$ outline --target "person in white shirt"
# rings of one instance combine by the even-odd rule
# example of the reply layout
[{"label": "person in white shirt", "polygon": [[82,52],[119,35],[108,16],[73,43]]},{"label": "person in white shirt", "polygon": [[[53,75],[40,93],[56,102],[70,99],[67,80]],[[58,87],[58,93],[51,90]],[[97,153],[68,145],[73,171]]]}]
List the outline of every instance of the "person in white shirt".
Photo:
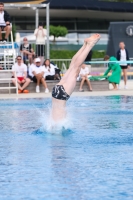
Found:
[{"label": "person in white shirt", "polygon": [[44,68],[45,67],[41,66],[41,62],[40,58],[36,58],[35,61],[35,65],[33,64],[31,69],[29,70],[31,70],[33,75],[32,79],[36,84],[37,82],[36,88],[36,92],[39,93],[40,91],[40,83],[42,83],[45,89],[45,93],[49,93],[49,92],[46,82],[44,78]]},{"label": "person in white shirt", "polygon": [[[11,22],[10,16],[7,12],[7,11],[4,10],[4,3],[0,2],[0,43],[6,43],[7,41],[7,39],[11,31],[10,20]],[[6,31],[5,36],[5,37],[3,40],[1,31]]]},{"label": "person in white shirt", "polygon": [[[17,61],[12,67],[13,77],[14,77],[12,81],[15,86],[16,84],[16,79],[17,77],[18,88],[18,90],[19,88],[18,93],[29,93],[29,91],[24,89],[31,83],[29,82],[31,82],[29,78],[27,78],[27,66],[23,63],[22,58],[21,56],[17,56]],[[15,71],[16,73],[16,78],[15,75]]]},{"label": "person in white shirt", "polygon": [[[130,67],[130,65],[125,62],[128,61],[129,61],[129,55],[128,51],[125,47],[125,46],[124,42],[120,42],[119,45],[119,50],[117,52],[117,59],[118,61],[122,61],[120,64],[121,68],[123,73],[124,83],[125,84],[124,89],[128,89],[127,84],[127,69],[131,68]],[[119,88],[120,90],[120,85]]]},{"label": "person in white shirt", "polygon": [[51,64],[49,59],[46,59],[44,62],[44,69],[45,71],[44,76],[45,80],[60,80],[59,74],[57,73],[56,72],[55,68],[57,67],[55,66],[52,64]]},{"label": "person in white shirt", "polygon": [[31,81],[33,81],[33,78],[34,74],[32,72],[32,68],[35,67],[36,63],[35,65],[35,58],[34,61],[31,65],[29,65],[28,78],[30,78]]},{"label": "person in white shirt", "polygon": [[89,79],[88,81],[89,69],[87,66],[88,65],[82,64],[81,69],[79,75],[79,76],[81,80],[79,91],[81,92],[85,92],[84,91],[82,88],[85,82],[86,81],[89,87],[89,90],[92,91],[92,88]]},{"label": "person in white shirt", "polygon": [[45,51],[45,41],[46,33],[46,29],[43,28],[43,23],[39,23],[39,26],[36,30],[35,28],[34,34],[36,37],[36,56],[40,58],[41,60],[41,65],[42,65],[44,61]]}]

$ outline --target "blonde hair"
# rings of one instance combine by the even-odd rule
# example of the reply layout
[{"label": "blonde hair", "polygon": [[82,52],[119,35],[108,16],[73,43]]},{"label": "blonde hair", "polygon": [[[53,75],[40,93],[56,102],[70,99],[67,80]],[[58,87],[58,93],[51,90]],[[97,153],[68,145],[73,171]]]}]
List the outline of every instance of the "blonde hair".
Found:
[{"label": "blonde hair", "polygon": [[125,43],[123,41],[119,43],[119,47],[121,43],[122,44],[123,44],[125,48]]},{"label": "blonde hair", "polygon": [[110,58],[110,56],[109,55],[105,55],[104,57],[104,61],[111,59]]}]

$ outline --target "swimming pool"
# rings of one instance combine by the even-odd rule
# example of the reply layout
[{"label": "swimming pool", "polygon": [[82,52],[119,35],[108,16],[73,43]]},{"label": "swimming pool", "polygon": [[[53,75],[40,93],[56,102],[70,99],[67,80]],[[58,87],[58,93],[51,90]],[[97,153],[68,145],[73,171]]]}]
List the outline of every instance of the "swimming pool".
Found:
[{"label": "swimming pool", "polygon": [[117,200],[133,199],[133,110],[133,97],[127,96],[114,96],[110,97],[72,97],[68,102],[69,123],[67,125],[67,129],[63,129],[61,133],[50,134],[45,127],[49,117],[48,113],[51,103],[51,99],[30,99],[8,100],[0,100],[0,200],[89,200],[108,200],[112,199]]}]

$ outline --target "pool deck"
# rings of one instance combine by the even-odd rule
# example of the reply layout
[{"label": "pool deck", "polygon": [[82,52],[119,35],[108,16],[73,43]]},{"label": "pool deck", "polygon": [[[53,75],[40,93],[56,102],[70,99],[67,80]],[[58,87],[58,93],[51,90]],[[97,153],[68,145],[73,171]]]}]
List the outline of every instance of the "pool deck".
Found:
[{"label": "pool deck", "polygon": [[[127,90],[124,89],[124,85],[123,81],[121,81],[120,86],[121,86],[121,90],[117,90],[115,91],[111,90],[107,91],[100,91],[88,92],[90,91],[86,92],[73,92],[72,96],[107,96],[118,95],[122,95],[133,96],[133,80],[128,80],[127,84],[128,88]],[[15,98],[13,99],[24,98],[47,98],[51,97],[51,93],[46,94],[44,93],[30,93],[28,94],[17,94],[19,95],[13,94],[0,94],[0,99],[10,99]],[[112,88],[110,85],[110,89]]]}]

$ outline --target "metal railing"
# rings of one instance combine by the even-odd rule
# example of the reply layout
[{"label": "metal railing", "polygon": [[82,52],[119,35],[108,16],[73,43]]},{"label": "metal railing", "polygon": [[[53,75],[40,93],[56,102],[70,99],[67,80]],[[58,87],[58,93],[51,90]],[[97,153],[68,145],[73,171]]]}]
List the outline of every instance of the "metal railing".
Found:
[{"label": "metal railing", "polygon": [[[13,38],[12,29],[10,34],[11,36],[11,42],[6,42],[8,43],[2,44],[0,46],[0,69],[6,69],[4,70],[11,69],[11,67],[15,62],[15,58],[17,54],[17,50],[18,48],[17,44],[13,42]],[[1,31],[2,34],[4,34],[7,32],[5,31]]]},{"label": "metal railing", "polygon": [[64,73],[65,73],[67,69],[68,69],[71,61],[71,59],[50,59],[50,61],[54,63],[54,64],[58,66],[58,68],[60,68],[63,74]]},{"label": "metal railing", "polygon": [[[3,90],[8,89],[9,91],[9,95],[11,93],[11,89],[16,89],[16,93],[18,96],[18,89],[17,78],[15,78],[15,84],[14,86],[11,86],[12,81],[14,78],[12,78],[12,70],[8,70],[10,69],[6,70],[0,70],[0,84],[4,85],[7,84],[10,86],[3,86],[1,87],[0,85],[0,90]],[[16,77],[16,71],[15,73],[15,77]],[[3,73],[2,75],[1,77],[1,73]]]},{"label": "metal railing", "polygon": [[1,45],[0,46],[0,69],[6,69],[4,70],[11,69],[12,67],[12,66],[15,62],[15,57],[16,57],[18,53],[17,54],[17,49],[12,48],[12,43],[7,43],[9,44]]}]

